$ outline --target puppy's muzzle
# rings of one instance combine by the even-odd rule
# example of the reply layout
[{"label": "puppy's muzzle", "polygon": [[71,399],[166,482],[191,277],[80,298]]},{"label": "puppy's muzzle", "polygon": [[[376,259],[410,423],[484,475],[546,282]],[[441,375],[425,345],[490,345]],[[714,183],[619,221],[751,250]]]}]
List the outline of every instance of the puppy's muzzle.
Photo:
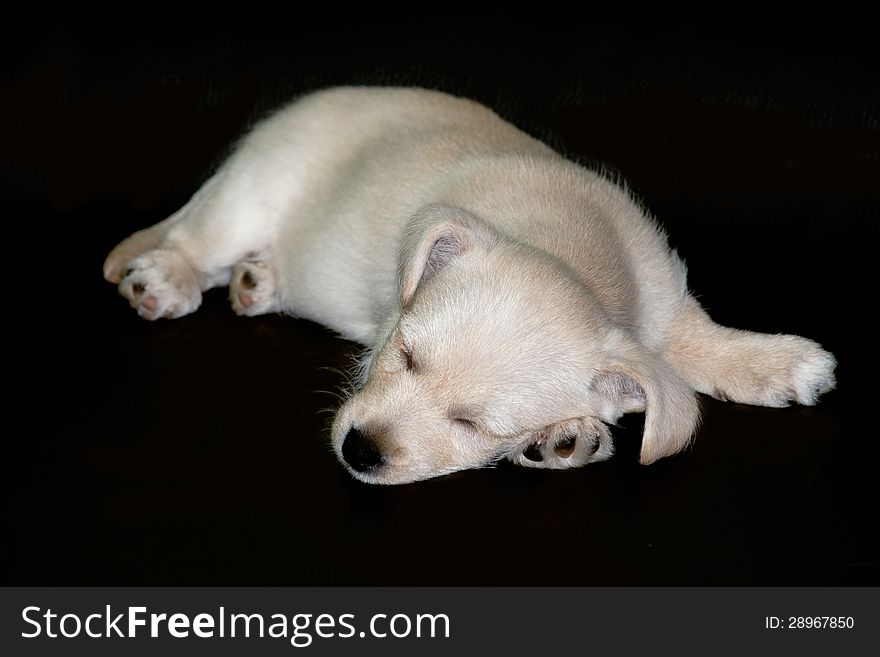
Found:
[{"label": "puppy's muzzle", "polygon": [[341,452],[346,463],[354,470],[361,473],[373,472],[381,468],[385,463],[385,459],[381,450],[375,440],[368,435],[353,427],[349,431],[343,442]]}]

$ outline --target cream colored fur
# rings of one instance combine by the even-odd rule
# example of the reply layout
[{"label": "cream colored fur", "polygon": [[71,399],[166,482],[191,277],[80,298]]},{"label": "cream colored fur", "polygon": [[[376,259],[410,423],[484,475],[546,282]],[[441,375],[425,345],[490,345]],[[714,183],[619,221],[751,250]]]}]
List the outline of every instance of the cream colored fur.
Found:
[{"label": "cream colored fur", "polygon": [[[606,425],[627,412],[647,412],[640,460],[645,464],[680,451],[692,439],[699,415],[695,391],[738,402],[763,405],[810,404],[834,386],[834,357],[801,337],[756,334],[715,325],[688,293],[684,266],[668,247],[664,236],[626,192],[599,175],[570,162],[476,103],[427,90],[378,88],[340,88],[308,95],[257,126],[233,155],[184,208],[165,221],[125,240],[107,257],[104,272],[144,319],[176,318],[197,310],[203,290],[228,284],[233,310],[246,316],[279,311],[317,321],[369,347],[364,379],[340,409],[331,430],[334,449],[355,477],[374,483],[403,483],[505,459],[535,467],[571,467],[608,458],[614,451]],[[345,461],[343,446],[355,433],[381,455],[380,465],[355,468]]]}]

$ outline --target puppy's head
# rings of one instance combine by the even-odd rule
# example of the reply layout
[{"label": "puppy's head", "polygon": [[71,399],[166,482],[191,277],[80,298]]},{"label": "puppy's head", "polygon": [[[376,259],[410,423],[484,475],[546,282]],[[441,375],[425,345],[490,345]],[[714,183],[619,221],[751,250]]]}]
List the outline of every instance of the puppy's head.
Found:
[{"label": "puppy's head", "polygon": [[[693,393],[669,368],[613,324],[570,269],[550,255],[508,239],[468,212],[446,206],[427,206],[410,221],[402,239],[399,273],[399,312],[383,343],[371,355],[365,382],[341,408],[334,422],[331,438],[337,455],[355,477],[369,483],[394,484],[419,480],[508,458],[520,463],[548,467],[569,467],[607,458],[612,452],[610,437],[602,422],[615,422],[623,413],[647,411],[641,462],[648,463],[681,449],[691,437],[698,414]],[[536,458],[535,444],[544,452]]]}]

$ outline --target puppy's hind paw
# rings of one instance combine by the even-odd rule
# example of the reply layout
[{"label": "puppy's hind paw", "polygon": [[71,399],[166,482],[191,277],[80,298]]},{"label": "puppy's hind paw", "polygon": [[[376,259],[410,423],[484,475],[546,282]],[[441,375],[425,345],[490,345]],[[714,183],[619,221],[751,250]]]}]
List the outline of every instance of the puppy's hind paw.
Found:
[{"label": "puppy's hind paw", "polygon": [[254,316],[278,311],[281,307],[277,297],[274,272],[268,262],[257,258],[240,260],[234,267],[229,286],[229,297],[232,308],[239,315]]},{"label": "puppy's hind paw", "polygon": [[161,318],[177,318],[193,312],[199,307],[202,297],[197,275],[183,258],[176,252],[164,249],[155,249],[135,258],[126,264],[118,287],[119,293],[129,300],[130,304],[143,319],[153,320]]}]

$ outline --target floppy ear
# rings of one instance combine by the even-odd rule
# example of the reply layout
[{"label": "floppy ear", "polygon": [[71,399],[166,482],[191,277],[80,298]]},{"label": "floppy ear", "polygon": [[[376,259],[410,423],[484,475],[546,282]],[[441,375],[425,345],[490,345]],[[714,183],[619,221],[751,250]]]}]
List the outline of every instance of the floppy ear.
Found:
[{"label": "floppy ear", "polygon": [[591,388],[603,402],[601,413],[605,421],[614,422],[624,413],[644,411],[646,415],[640,457],[641,464],[649,464],[663,457],[673,455],[686,447],[694,434],[699,417],[698,403],[693,390],[668,366],[655,356],[644,352],[637,361],[614,359],[596,373],[591,382]]},{"label": "floppy ear", "polygon": [[493,242],[493,231],[487,224],[468,211],[456,207],[439,204],[432,204],[423,207],[411,218],[404,230],[401,241],[398,272],[400,306],[405,309],[410,303],[418,287],[428,281],[454,260],[479,245],[487,247]]}]

